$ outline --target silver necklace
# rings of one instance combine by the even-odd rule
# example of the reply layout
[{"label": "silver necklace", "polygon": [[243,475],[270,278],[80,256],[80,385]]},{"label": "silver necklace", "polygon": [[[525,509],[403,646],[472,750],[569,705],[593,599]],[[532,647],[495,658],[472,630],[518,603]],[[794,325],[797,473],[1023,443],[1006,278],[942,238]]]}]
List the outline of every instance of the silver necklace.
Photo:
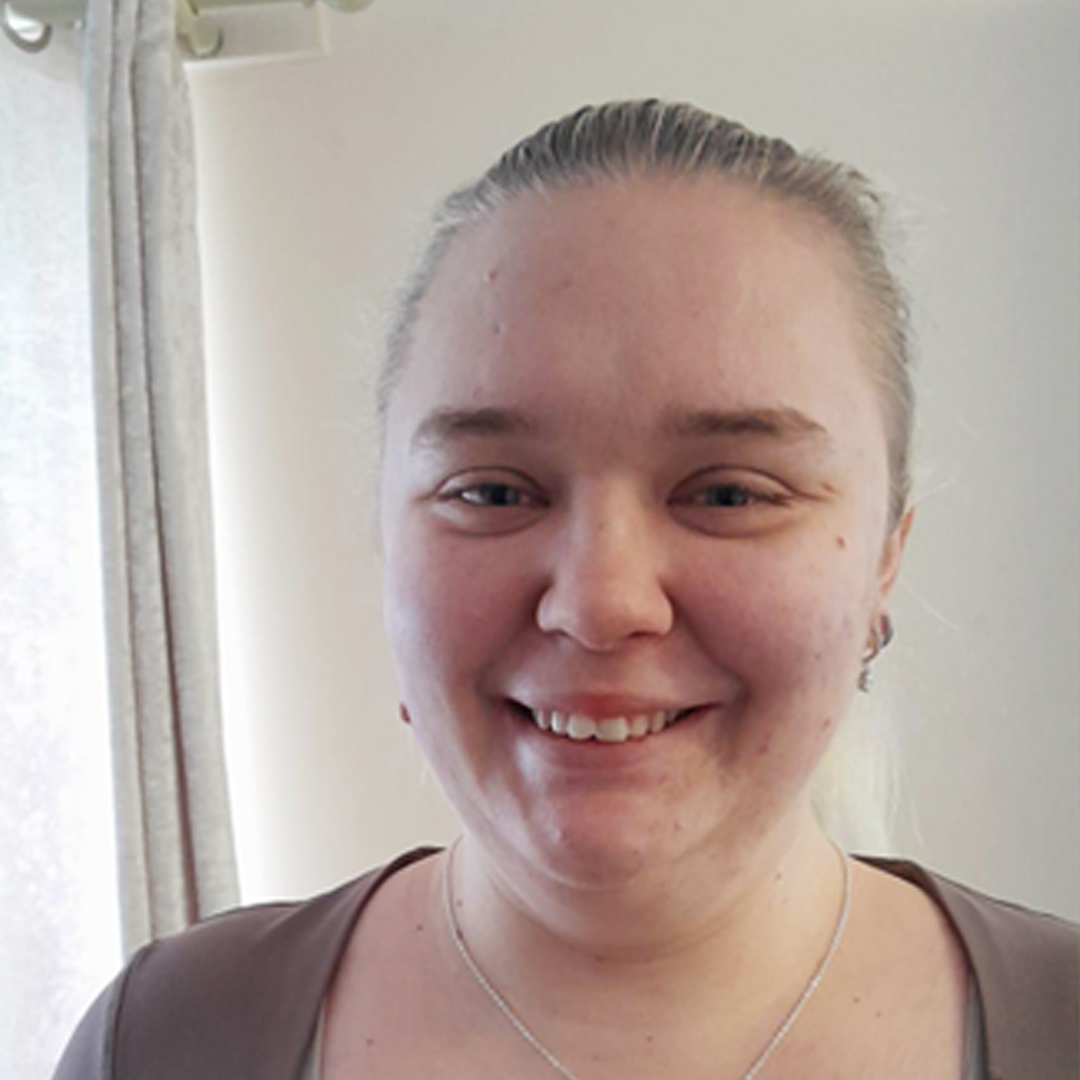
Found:
[{"label": "silver necklace", "polygon": [[[453,861],[457,846],[456,841],[450,849],[444,864],[443,892],[446,915],[452,941],[471,976],[517,1033],[552,1069],[566,1080],[580,1080],[577,1076],[540,1042],[485,974],[469,949],[458,920],[454,904],[452,873]],[[783,1042],[818,989],[840,946],[849,919],[851,904],[851,885],[850,862],[838,847],[843,871],[843,896],[840,911],[828,945],[818,965],[795,1002],[764,1047],[739,1080],[753,1080]]]}]

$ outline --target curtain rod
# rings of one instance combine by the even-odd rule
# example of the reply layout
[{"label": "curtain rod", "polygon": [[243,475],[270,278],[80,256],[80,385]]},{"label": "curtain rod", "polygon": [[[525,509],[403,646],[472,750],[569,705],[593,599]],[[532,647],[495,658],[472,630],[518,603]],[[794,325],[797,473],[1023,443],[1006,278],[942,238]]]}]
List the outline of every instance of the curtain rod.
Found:
[{"label": "curtain rod", "polygon": [[[81,23],[84,19],[86,0],[0,0],[0,26],[9,39],[25,51],[39,51],[48,44],[53,26],[73,26]],[[208,13],[219,10],[261,7],[267,4],[301,3],[306,7],[312,7],[315,0],[175,0],[177,33],[195,56],[201,58],[213,56],[222,46],[221,30],[204,16]],[[330,7],[340,12],[359,12],[370,6],[375,0],[322,0]],[[10,17],[12,13],[22,20],[27,20],[39,27],[35,36],[28,36],[22,27],[13,24]]]}]

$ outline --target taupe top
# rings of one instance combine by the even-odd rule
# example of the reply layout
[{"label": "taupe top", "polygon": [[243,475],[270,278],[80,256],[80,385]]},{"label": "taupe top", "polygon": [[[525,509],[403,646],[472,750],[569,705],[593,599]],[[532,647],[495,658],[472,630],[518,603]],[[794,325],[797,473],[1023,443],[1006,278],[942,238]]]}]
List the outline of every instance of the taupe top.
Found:
[{"label": "taupe top", "polygon": [[[984,1046],[982,1011],[975,982],[973,976],[969,981],[965,1024],[962,1072],[958,1080],[988,1080],[986,1069]],[[320,1010],[316,1033],[307,1052],[299,1080],[323,1080],[323,1055],[325,1008]]]},{"label": "taupe top", "polygon": [[[401,868],[436,852],[430,848],[411,851],[385,867],[311,901],[262,905],[219,915],[177,936],[144,947],[94,1004],[75,1033],[53,1079],[62,1080],[300,1080],[317,1030],[321,1007],[358,918],[377,886]],[[867,863],[916,884],[936,902],[952,924],[966,952],[982,1005],[986,1080],[1076,1080],[1080,1073],[1080,930],[1070,923],[986,897],[907,862],[866,858]]]}]

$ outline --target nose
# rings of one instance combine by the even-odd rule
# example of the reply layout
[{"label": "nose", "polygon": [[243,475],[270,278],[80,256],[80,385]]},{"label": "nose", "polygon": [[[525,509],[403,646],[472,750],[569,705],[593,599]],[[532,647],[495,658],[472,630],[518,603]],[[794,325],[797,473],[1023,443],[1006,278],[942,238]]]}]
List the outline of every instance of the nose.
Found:
[{"label": "nose", "polygon": [[661,552],[645,510],[634,506],[632,500],[593,500],[589,510],[569,512],[554,548],[549,582],[539,601],[536,618],[539,628],[547,633],[562,634],[591,651],[610,652],[631,640],[669,633],[674,621],[674,607],[663,580]]}]

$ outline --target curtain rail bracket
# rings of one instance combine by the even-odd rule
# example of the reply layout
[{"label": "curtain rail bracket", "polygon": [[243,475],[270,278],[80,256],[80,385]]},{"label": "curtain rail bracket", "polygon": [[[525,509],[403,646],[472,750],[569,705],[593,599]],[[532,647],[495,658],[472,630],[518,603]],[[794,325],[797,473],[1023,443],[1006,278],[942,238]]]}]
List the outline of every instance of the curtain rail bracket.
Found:
[{"label": "curtain rail bracket", "polygon": [[[19,17],[19,26],[12,22],[8,0],[0,0],[0,27],[8,40],[21,50],[30,53],[40,52],[46,48],[52,38],[52,24],[41,22],[24,17]],[[29,29],[31,36],[26,36]]]},{"label": "curtain rail bracket", "polygon": [[[19,48],[28,52],[40,52],[49,44],[54,26],[74,26],[83,23],[86,0],[0,0],[0,28],[8,39]],[[299,1],[306,8],[314,7],[316,0],[176,0],[177,35],[194,56],[201,59],[212,57],[220,51],[223,41],[222,31],[207,17],[212,11],[259,7]],[[370,6],[375,0],[324,0],[328,7],[340,13],[359,13]]]}]

